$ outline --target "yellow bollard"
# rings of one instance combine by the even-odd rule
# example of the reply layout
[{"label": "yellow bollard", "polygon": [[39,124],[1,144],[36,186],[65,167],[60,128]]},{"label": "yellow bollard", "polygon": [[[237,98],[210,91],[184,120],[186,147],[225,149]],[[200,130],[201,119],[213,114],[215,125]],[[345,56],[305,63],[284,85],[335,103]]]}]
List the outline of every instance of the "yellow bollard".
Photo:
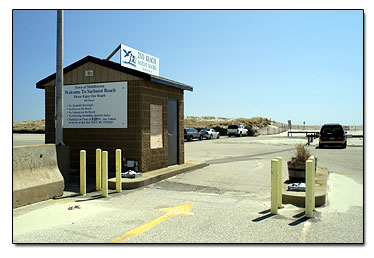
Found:
[{"label": "yellow bollard", "polygon": [[278,186],[277,190],[278,194],[278,208],[282,208],[282,157],[278,157],[276,158],[278,161]]},{"label": "yellow bollard", "polygon": [[102,156],[101,149],[96,149],[96,190],[99,191],[101,190],[101,165],[102,167],[101,162]]},{"label": "yellow bollard", "polygon": [[116,192],[122,192],[121,171],[121,149],[117,149],[116,152]]},{"label": "yellow bollard", "polygon": [[306,184],[305,203],[305,215],[308,219],[313,217],[314,203],[314,199],[313,201],[314,195],[314,186],[315,182],[314,177],[315,170],[314,168],[314,164],[313,160],[308,159],[306,162]]},{"label": "yellow bollard", "polygon": [[271,214],[277,214],[278,212],[278,194],[277,190],[278,186],[278,165],[279,161],[276,159],[272,159],[271,162]]},{"label": "yellow bollard", "polygon": [[85,150],[81,150],[80,153],[80,194],[84,196],[86,195],[86,152]]},{"label": "yellow bollard", "polygon": [[316,171],[315,160],[314,156],[311,156],[309,159],[313,161],[313,166],[314,170],[312,171],[314,171],[313,176],[313,182],[314,182],[313,187],[314,191],[313,189],[312,203],[313,211],[315,208],[315,177],[316,173],[315,173]]},{"label": "yellow bollard", "polygon": [[102,195],[103,197],[107,197],[109,196],[108,193],[108,152],[106,151],[102,151]]}]

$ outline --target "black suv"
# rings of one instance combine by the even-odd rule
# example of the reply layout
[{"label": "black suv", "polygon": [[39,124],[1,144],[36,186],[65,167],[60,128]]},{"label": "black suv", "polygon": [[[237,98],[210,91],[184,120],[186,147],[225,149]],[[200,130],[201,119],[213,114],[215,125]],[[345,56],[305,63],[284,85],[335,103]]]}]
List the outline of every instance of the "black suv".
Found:
[{"label": "black suv", "polygon": [[325,146],[326,145],[339,145],[343,148],[346,148],[347,142],[346,134],[343,128],[344,127],[339,124],[334,124],[324,124],[321,129],[320,131],[319,138],[319,146],[320,148]]},{"label": "black suv", "polygon": [[184,131],[184,139],[188,141],[192,141],[195,138],[200,140],[204,139],[203,138],[202,134],[199,133],[197,129],[193,128],[185,128]]}]

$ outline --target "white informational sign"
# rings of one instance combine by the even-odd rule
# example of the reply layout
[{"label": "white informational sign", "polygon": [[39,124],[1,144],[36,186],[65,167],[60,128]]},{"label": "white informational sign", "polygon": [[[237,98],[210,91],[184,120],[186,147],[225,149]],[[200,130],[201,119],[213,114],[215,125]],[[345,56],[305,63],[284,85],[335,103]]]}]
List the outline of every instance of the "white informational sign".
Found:
[{"label": "white informational sign", "polygon": [[63,128],[127,128],[127,107],[128,93],[127,82],[114,82],[112,83],[97,83],[91,84],[65,85],[63,88]]},{"label": "white informational sign", "polygon": [[158,58],[145,53],[130,47],[123,44],[121,44],[120,53],[120,62],[122,66],[132,69],[136,70],[153,75],[159,76],[159,60]]}]

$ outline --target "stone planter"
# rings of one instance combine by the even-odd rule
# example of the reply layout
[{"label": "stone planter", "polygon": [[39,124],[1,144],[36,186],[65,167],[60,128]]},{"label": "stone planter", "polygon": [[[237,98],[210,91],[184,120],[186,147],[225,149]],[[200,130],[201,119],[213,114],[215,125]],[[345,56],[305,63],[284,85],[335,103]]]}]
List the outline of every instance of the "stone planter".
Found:
[{"label": "stone planter", "polygon": [[[287,162],[288,168],[289,179],[291,183],[295,182],[304,182],[305,184],[305,162],[295,162],[289,161]],[[315,156],[315,162],[316,162],[315,166],[315,170],[316,172],[317,164],[317,159]]]}]

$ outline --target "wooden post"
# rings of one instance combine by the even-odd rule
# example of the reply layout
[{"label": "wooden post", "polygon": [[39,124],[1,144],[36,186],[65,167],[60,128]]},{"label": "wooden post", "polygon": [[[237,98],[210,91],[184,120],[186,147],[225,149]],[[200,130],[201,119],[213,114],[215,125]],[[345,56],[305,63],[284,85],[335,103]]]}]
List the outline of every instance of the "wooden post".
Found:
[{"label": "wooden post", "polygon": [[306,184],[305,203],[305,215],[308,219],[313,217],[314,203],[314,183],[315,185],[314,178],[315,171],[314,167],[314,163],[313,160],[308,159],[306,162]]},{"label": "wooden post", "polygon": [[102,184],[101,173],[102,175],[101,169],[102,163],[101,165],[102,156],[101,149],[96,149],[96,190],[99,191],[101,190]]},{"label": "wooden post", "polygon": [[122,192],[121,172],[121,149],[117,149],[116,152],[116,185],[116,192]]},{"label": "wooden post", "polygon": [[104,197],[108,197],[108,152],[106,151],[102,151],[102,196]]},{"label": "wooden post", "polygon": [[86,152],[85,150],[81,150],[80,153],[80,194],[84,196],[86,195]]},{"label": "wooden post", "polygon": [[271,214],[277,214],[278,212],[278,194],[277,190],[278,186],[278,165],[279,161],[276,159],[272,159],[271,162]]},{"label": "wooden post", "polygon": [[277,188],[278,196],[277,194],[278,204],[278,208],[282,208],[282,157],[278,157],[276,158],[278,161],[278,184]]}]

